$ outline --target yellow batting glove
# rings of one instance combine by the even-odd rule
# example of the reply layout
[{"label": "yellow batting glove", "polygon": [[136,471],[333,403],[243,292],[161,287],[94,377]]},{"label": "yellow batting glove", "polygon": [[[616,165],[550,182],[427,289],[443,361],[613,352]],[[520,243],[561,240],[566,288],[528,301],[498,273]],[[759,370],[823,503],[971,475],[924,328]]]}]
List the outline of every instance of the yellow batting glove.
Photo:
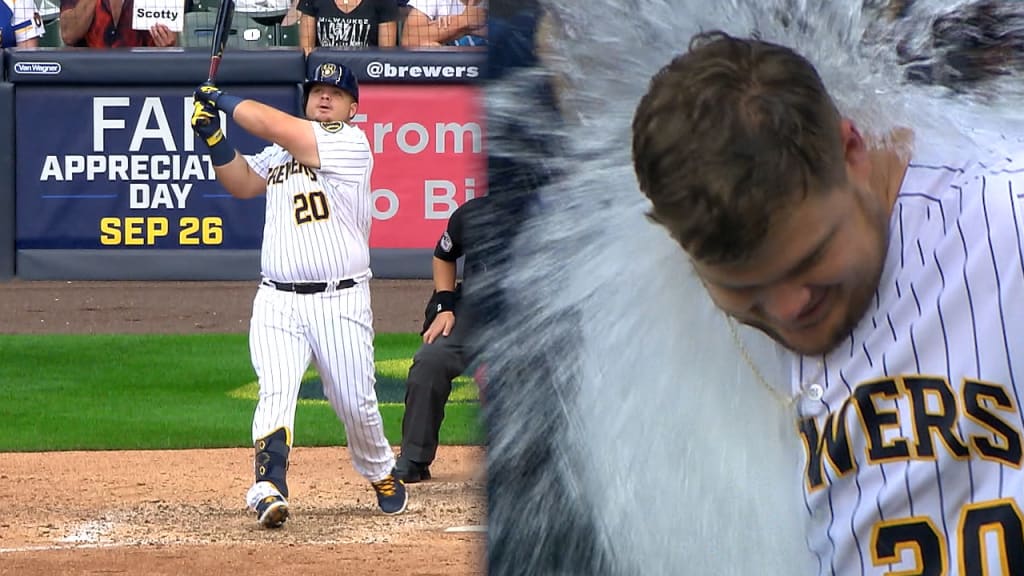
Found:
[{"label": "yellow batting glove", "polygon": [[194,131],[203,138],[207,145],[212,147],[224,138],[220,125],[220,114],[211,104],[195,100],[191,123]]}]

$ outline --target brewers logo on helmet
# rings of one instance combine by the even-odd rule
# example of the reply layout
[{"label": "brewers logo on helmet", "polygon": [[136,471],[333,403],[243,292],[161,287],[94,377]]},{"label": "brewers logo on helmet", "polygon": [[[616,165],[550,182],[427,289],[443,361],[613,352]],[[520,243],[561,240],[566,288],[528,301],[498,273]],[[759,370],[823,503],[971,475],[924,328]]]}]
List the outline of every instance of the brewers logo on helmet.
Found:
[{"label": "brewers logo on helmet", "polygon": [[306,82],[304,86],[304,91],[303,106],[307,102],[310,89],[314,84],[322,84],[334,86],[345,91],[351,95],[356,103],[359,101],[359,91],[358,82],[354,73],[348,68],[342,65],[330,62],[326,62],[318,65],[313,74]]}]

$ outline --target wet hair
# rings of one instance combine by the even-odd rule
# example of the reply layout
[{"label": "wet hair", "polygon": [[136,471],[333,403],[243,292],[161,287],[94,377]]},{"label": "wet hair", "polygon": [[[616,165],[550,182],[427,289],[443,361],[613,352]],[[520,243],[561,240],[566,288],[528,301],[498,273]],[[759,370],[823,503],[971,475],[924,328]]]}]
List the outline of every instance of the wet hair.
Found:
[{"label": "wet hair", "polygon": [[693,258],[708,263],[733,262],[749,257],[761,244],[775,216],[809,195],[823,193],[845,183],[846,175],[840,126],[842,118],[811,62],[787,47],[755,39],[737,38],[718,31],[696,35],[687,51],[656,73],[633,118],[633,163],[640,188],[652,202],[651,219],[663,225]]}]

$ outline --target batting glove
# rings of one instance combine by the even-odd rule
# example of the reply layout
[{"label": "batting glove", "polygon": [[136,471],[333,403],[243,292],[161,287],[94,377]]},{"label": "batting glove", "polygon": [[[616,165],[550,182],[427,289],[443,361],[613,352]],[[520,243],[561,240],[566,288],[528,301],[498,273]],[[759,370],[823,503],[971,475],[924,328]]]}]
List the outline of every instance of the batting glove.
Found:
[{"label": "batting glove", "polygon": [[194,95],[195,100],[208,103],[231,116],[235,108],[242,100],[241,98],[227,94],[211,83],[205,82],[195,90]]},{"label": "batting glove", "polygon": [[194,110],[191,119],[191,125],[194,131],[206,142],[208,146],[211,146],[224,137],[220,125],[220,115],[216,107],[209,103],[196,100],[194,103]]},{"label": "batting glove", "polygon": [[196,99],[194,103],[194,110],[191,119],[192,128],[202,139],[209,149],[211,160],[214,166],[222,166],[234,160],[236,153],[235,149],[225,139],[220,123],[220,113],[213,105]]}]

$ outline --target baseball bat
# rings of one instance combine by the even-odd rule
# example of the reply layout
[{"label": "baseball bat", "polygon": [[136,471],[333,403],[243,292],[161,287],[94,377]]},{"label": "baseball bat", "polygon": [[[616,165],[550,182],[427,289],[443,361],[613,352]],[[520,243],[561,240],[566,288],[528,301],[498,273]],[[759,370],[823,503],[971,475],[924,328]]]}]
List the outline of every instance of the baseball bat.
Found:
[{"label": "baseball bat", "polygon": [[216,17],[212,40],[210,64],[208,75],[208,82],[214,82],[217,74],[230,33],[232,19],[235,6],[235,0],[221,0]]}]

